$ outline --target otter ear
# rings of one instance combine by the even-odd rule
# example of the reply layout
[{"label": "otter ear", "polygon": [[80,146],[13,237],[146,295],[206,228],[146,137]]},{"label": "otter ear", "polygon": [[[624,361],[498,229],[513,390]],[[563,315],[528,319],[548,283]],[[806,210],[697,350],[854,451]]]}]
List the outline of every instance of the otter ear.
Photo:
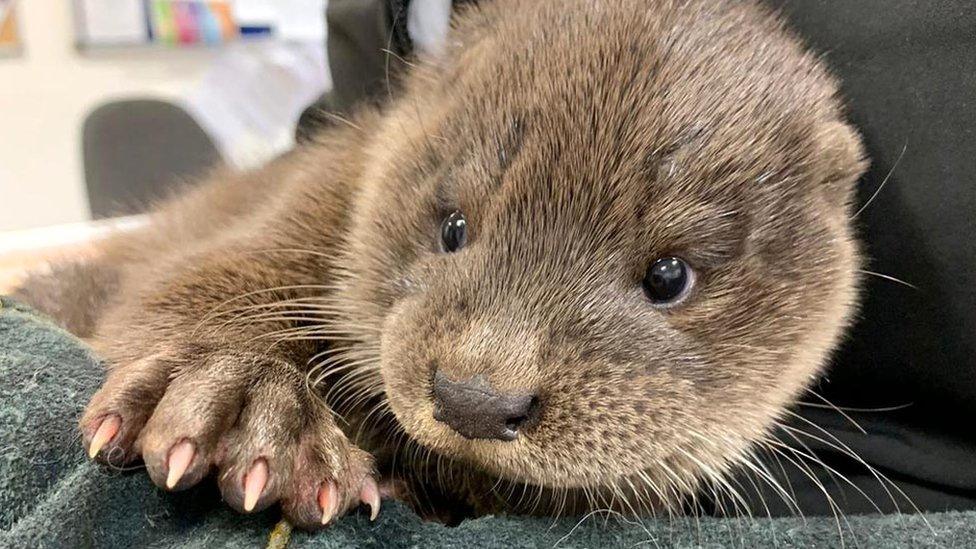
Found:
[{"label": "otter ear", "polygon": [[828,202],[845,209],[851,209],[856,198],[856,184],[869,165],[861,137],[853,127],[839,119],[823,123],[820,127],[817,142],[821,144],[817,162],[817,178],[822,184],[823,191]]}]

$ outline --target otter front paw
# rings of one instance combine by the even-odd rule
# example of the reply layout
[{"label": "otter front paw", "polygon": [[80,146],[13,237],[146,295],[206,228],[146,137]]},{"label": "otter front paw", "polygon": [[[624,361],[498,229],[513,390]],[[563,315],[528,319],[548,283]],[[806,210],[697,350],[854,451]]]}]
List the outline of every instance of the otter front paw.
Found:
[{"label": "otter front paw", "polygon": [[362,502],[370,506],[373,519],[379,511],[380,501],[371,456],[353,445],[340,430],[325,403],[306,386],[304,375],[293,365],[263,356],[223,351],[209,352],[193,345],[180,345],[178,352],[165,352],[113,367],[103,387],[94,395],[80,423],[83,439],[90,456],[112,465],[125,465],[141,456],[154,483],[169,490],[180,490],[195,485],[215,469],[224,500],[238,511],[251,512],[279,502],[287,518],[298,527],[318,528]]}]

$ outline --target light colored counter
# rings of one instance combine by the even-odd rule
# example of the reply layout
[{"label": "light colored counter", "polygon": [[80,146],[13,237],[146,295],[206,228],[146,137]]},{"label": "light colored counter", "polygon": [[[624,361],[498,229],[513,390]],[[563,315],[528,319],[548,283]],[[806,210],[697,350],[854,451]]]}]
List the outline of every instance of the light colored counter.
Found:
[{"label": "light colored counter", "polygon": [[101,221],[76,223],[16,231],[0,232],[0,294],[10,292],[31,270],[42,269],[50,262],[84,258],[93,252],[93,243],[116,231],[124,231],[136,228],[144,224],[146,220],[144,216],[134,216]]}]

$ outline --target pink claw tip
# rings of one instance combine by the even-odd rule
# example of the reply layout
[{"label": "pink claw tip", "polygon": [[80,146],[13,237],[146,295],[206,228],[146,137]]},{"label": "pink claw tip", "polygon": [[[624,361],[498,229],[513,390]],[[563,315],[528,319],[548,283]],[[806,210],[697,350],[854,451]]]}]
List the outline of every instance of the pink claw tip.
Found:
[{"label": "pink claw tip", "polygon": [[370,520],[373,521],[377,518],[380,510],[380,493],[377,483],[371,478],[366,478],[363,483],[360,493],[360,500],[364,503],[370,506]]},{"label": "pink claw tip", "polygon": [[334,517],[338,509],[338,490],[334,481],[326,481],[320,489],[318,495],[318,503],[323,512],[321,522],[322,525],[327,525]]},{"label": "pink claw tip", "polygon": [[106,444],[112,440],[118,432],[121,426],[121,418],[116,415],[109,415],[103,419],[92,438],[90,442],[88,454],[91,459],[95,458]]},{"label": "pink claw tip", "polygon": [[269,475],[268,466],[265,459],[259,458],[253,464],[251,468],[246,474],[244,480],[244,509],[247,513],[253,511],[267,483]]},{"label": "pink claw tip", "polygon": [[166,481],[166,488],[172,489],[176,486],[188,468],[194,458],[195,450],[192,442],[184,440],[173,447],[170,452],[168,460],[168,473]]}]

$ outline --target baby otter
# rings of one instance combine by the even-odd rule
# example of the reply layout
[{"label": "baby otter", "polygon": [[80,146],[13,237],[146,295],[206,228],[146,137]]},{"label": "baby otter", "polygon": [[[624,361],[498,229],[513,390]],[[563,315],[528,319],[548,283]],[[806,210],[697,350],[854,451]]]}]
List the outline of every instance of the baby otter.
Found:
[{"label": "baby otter", "polygon": [[214,472],[227,504],[243,512],[279,504],[293,524],[316,529],[364,502],[376,517],[383,485],[423,507],[436,499],[473,512],[568,512],[605,507],[638,513],[673,508],[700,486],[732,472],[823,366],[856,305],[859,253],[850,222],[854,184],[866,165],[857,133],[846,123],[835,80],[772,13],[746,1],[674,0],[494,0],[459,13],[442,56],[415,62],[391,105],[365,109],[272,165],[247,174],[221,173],[155,211],[147,228],[106,241],[96,260],[35,277],[20,293],[87,336],[109,365],[108,377],[80,420],[85,443],[92,457],[119,465],[142,459],[154,483],[175,491],[193,486]]}]

